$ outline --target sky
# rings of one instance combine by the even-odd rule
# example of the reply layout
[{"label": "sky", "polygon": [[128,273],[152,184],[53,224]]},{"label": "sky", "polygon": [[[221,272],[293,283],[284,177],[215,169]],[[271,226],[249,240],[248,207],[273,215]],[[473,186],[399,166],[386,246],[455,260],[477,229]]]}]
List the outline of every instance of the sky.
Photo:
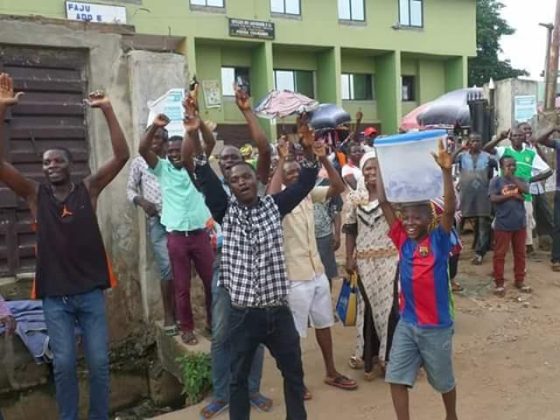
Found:
[{"label": "sky", "polygon": [[526,69],[529,72],[532,79],[538,79],[541,72],[543,70],[546,56],[546,29],[538,25],[540,23],[553,23],[555,14],[555,0],[501,0],[505,7],[502,11],[502,16],[516,31],[514,35],[501,37],[501,45],[503,52],[500,58],[504,59],[509,58],[514,68]]}]

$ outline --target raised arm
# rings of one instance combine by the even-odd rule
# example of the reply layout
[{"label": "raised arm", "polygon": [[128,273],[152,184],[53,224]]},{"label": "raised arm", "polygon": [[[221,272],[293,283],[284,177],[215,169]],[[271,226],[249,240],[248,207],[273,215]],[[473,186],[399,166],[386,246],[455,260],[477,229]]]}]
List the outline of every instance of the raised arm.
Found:
[{"label": "raised arm", "polygon": [[257,177],[262,183],[266,185],[268,181],[271,162],[271,152],[269,142],[267,137],[251,107],[250,99],[247,93],[237,85],[234,85],[236,103],[247,123],[250,131],[251,137],[256,143],[259,155],[256,171]]},{"label": "raised arm", "polygon": [[453,227],[456,208],[456,204],[455,191],[452,176],[452,170],[453,160],[451,154],[446,149],[441,138],[438,145],[438,153],[433,155],[436,162],[442,170],[444,193],[444,206],[441,218],[440,225],[446,232],[450,232]]},{"label": "raised arm", "polygon": [[199,130],[201,126],[201,122],[196,108],[196,104],[192,97],[187,97],[183,103],[183,105],[185,112],[185,117],[183,123],[185,129],[184,140],[181,146],[181,156],[183,164],[188,171],[194,172],[195,169],[194,164],[194,158],[204,154],[199,137]]},{"label": "raised arm", "polygon": [[154,169],[158,163],[159,159],[157,155],[152,149],[152,142],[155,135],[159,128],[164,128],[170,122],[169,118],[163,114],[158,114],[152,123],[144,134],[140,142],[139,147],[139,153],[144,159],[150,168]]},{"label": "raised arm", "polygon": [[201,119],[200,122],[200,133],[202,134],[202,138],[205,146],[204,151],[207,157],[210,157],[216,145],[216,141],[213,133],[209,126]]},{"label": "raised arm", "polygon": [[4,146],[5,140],[3,136],[4,130],[4,124],[8,108],[17,104],[22,92],[14,94],[13,86],[13,82],[10,76],[5,73],[1,73],[0,76],[0,180],[19,196],[25,199],[28,203],[34,212],[38,188],[38,183],[26,177],[5,160],[5,153]]},{"label": "raised arm", "polygon": [[548,130],[547,130],[541,135],[537,138],[536,142],[543,145],[551,148],[555,148],[555,140],[551,139],[551,135],[555,132],[560,132],[560,127],[554,127]]},{"label": "raised arm", "polygon": [[381,208],[384,216],[388,225],[392,226],[397,219],[397,217],[392,205],[388,201],[385,193],[383,181],[380,168],[378,163],[377,167],[376,188],[378,197],[378,201]]},{"label": "raised arm", "polygon": [[289,153],[289,143],[282,136],[278,141],[277,148],[279,160],[275,170],[272,178],[267,188],[266,193],[271,195],[278,193],[282,191],[283,179],[283,168]]},{"label": "raised arm", "polygon": [[553,172],[549,165],[545,160],[541,158],[540,154],[537,153],[533,160],[532,165],[532,169],[537,172],[536,175],[532,176],[529,182],[536,182],[544,180],[551,176]]},{"label": "raised arm", "polygon": [[322,156],[326,156],[326,148],[323,142],[314,142],[314,132],[308,125],[305,117],[298,121],[298,131],[304,151],[305,157],[301,164],[302,168],[297,182],[280,192],[273,195],[282,217],[290,212],[308,195],[315,185],[319,169],[319,162],[317,158],[321,158]]},{"label": "raised arm", "polygon": [[355,116],[356,118],[356,122],[348,137],[346,138],[348,139],[356,141],[357,137],[357,135],[359,132],[360,125],[363,118],[363,114],[360,109],[356,114]]},{"label": "raised arm", "polygon": [[332,198],[337,196],[344,192],[345,188],[345,184],[341,177],[332,164],[326,155],[318,158],[320,162],[326,170],[330,182],[328,191],[327,192],[327,198]]},{"label": "raised arm", "polygon": [[114,179],[124,166],[130,157],[129,149],[123,132],[118,121],[109,99],[102,91],[93,91],[85,102],[91,107],[101,109],[108,125],[113,153],[113,157],[107,162],[103,164],[100,168],[85,179],[84,183],[88,189],[91,197],[95,199],[104,188]]},{"label": "raised arm", "polygon": [[495,154],[497,153],[496,148],[497,145],[503,140],[509,137],[511,130],[505,130],[507,131],[503,131],[492,140],[484,145],[483,150],[491,154]]}]

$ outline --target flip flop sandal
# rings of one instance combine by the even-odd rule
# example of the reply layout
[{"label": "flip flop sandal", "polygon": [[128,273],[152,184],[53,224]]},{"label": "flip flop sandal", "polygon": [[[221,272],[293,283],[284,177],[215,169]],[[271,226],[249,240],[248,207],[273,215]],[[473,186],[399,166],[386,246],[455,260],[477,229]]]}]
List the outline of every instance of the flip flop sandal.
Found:
[{"label": "flip flop sandal", "polygon": [[356,356],[353,356],[349,359],[348,364],[352,369],[361,369],[364,367],[364,363],[362,359]]},{"label": "flip flop sandal", "polygon": [[192,331],[188,331],[190,332],[183,332],[181,335],[181,339],[184,344],[193,346],[198,344],[198,340],[195,335]]},{"label": "flip flop sandal", "polygon": [[503,287],[496,287],[494,290],[494,294],[499,297],[504,297],[506,293],[505,288]]},{"label": "flip flop sandal", "polygon": [[312,395],[310,391],[306,388],[304,390],[304,401],[308,401],[312,399]]},{"label": "flip flop sandal", "polygon": [[376,372],[374,371],[370,371],[372,372],[365,372],[363,377],[365,381],[370,382],[374,381],[378,376]]},{"label": "flip flop sandal", "polygon": [[168,325],[163,327],[164,332],[166,336],[175,336],[178,334],[178,330],[176,326],[174,325]]},{"label": "flip flop sandal", "polygon": [[532,293],[532,288],[529,286],[522,283],[520,284],[515,284],[515,286],[520,292],[525,293]]},{"label": "flip flop sandal", "polygon": [[209,419],[219,415],[223,412],[228,409],[229,405],[228,402],[215,400],[209,404],[202,409],[200,413],[200,419],[203,420]]},{"label": "flip flop sandal", "polygon": [[348,390],[355,390],[358,386],[358,384],[353,380],[343,375],[338,375],[337,377],[333,378],[327,378],[324,380],[325,384],[333,386],[341,389]]},{"label": "flip flop sandal", "polygon": [[451,287],[452,285],[452,292],[456,292],[455,293],[464,291],[463,285],[462,287],[459,283],[452,282]]},{"label": "flip flop sandal", "polygon": [[257,393],[250,396],[250,403],[257,411],[262,412],[270,412],[272,408],[273,404],[273,401],[269,398],[266,397],[259,393]]}]

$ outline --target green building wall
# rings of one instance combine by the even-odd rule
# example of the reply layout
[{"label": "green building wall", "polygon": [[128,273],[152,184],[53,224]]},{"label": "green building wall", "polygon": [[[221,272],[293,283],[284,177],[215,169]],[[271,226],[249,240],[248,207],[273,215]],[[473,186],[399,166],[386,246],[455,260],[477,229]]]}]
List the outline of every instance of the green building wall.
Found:
[{"label": "green building wall", "polygon": [[[384,133],[397,131],[400,117],[415,107],[448,91],[466,86],[467,74],[467,58],[476,54],[476,0],[423,0],[423,28],[398,28],[398,0],[365,0],[365,22],[345,22],[338,19],[337,0],[300,0],[301,15],[296,17],[279,16],[270,13],[270,0],[226,0],[224,9],[193,8],[187,0],[163,0],[123,1],[95,0],[94,3],[127,6],[127,24],[133,25],[138,33],[184,37],[186,41],[180,53],[186,54],[189,74],[196,74],[199,80],[221,80],[221,66],[249,67],[252,96],[258,99],[274,87],[274,69],[309,70],[314,72],[315,97],[322,102],[333,102],[341,105],[353,115],[360,109],[364,114],[364,122],[380,124]],[[51,18],[65,19],[65,2],[61,0],[0,0],[0,13],[18,15],[40,15]],[[273,41],[229,37],[228,17],[275,22],[275,37]],[[360,73],[373,75],[374,99],[357,101],[342,100],[340,73]],[[202,109],[203,116],[224,125],[243,122],[231,97],[223,97],[221,109]],[[415,101],[401,102],[401,75],[415,76]],[[263,119],[263,126],[272,134],[275,125]]]}]

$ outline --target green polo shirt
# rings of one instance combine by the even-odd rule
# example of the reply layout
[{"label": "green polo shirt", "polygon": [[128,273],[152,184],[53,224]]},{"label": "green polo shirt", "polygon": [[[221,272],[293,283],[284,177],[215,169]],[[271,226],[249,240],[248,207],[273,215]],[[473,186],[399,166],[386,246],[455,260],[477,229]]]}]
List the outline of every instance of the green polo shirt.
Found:
[{"label": "green polo shirt", "polygon": [[[524,146],[522,150],[518,151],[509,146],[505,147],[496,147],[497,153],[497,158],[499,159],[504,156],[511,157],[516,161],[516,170],[514,175],[528,183],[533,175],[549,170],[550,168],[534,150],[529,149]],[[529,193],[524,195],[525,201],[532,202],[532,195]]]},{"label": "green polo shirt", "polygon": [[204,197],[197,189],[184,168],[179,169],[175,168],[169,160],[160,158],[157,165],[151,170],[159,181],[162,194],[162,204],[161,223],[165,226],[167,231],[189,231],[204,228],[211,217],[211,214],[205,203]]}]

